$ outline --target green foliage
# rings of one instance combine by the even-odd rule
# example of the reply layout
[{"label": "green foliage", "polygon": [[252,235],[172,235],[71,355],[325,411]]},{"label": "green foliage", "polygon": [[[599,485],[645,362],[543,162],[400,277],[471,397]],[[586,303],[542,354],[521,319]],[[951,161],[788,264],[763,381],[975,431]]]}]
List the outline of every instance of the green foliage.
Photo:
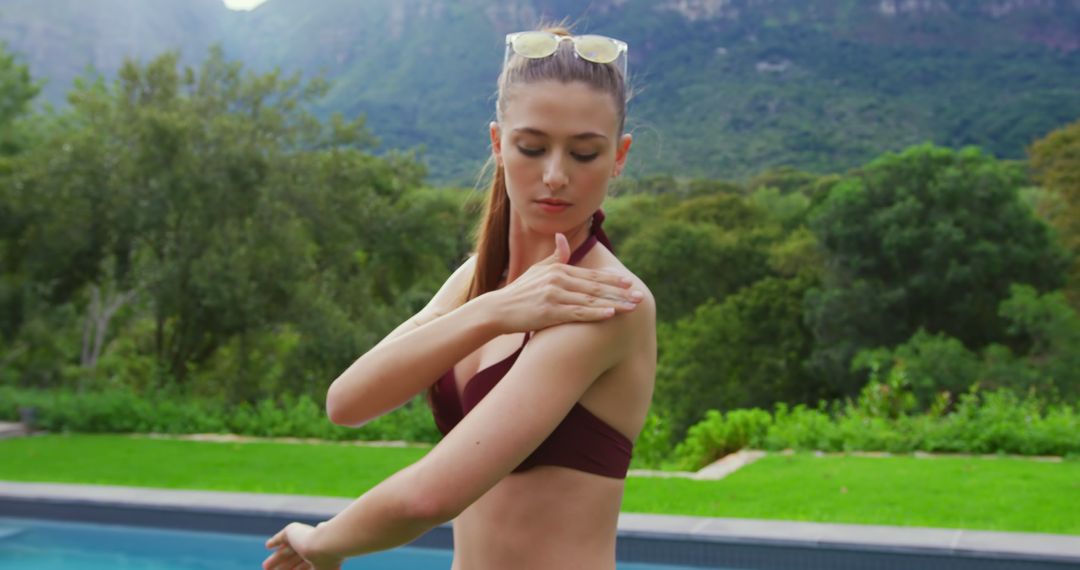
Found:
[{"label": "green foliage", "polygon": [[1008,330],[1010,334],[1023,337],[1030,348],[1027,353],[1028,363],[1044,378],[1068,401],[1080,396],[1080,315],[1069,305],[1063,292],[1052,292],[1041,295],[1030,285],[1014,285],[1011,289],[1011,296],[1000,305],[999,314],[1010,322]]},{"label": "green foliage", "polygon": [[784,403],[777,403],[773,416],[773,422],[765,438],[764,448],[772,450],[794,449],[813,450],[821,450],[836,449],[840,443],[835,439],[837,435],[835,426],[824,406],[824,402],[820,402],[817,408],[810,408],[804,404],[799,404],[792,407]]},{"label": "green foliage", "polygon": [[295,392],[299,387],[289,383],[286,366],[295,359],[294,354],[301,343],[301,335],[290,324],[283,324],[272,330],[243,332],[230,338],[212,354],[210,358],[193,372],[188,381],[192,393],[209,397],[224,395],[227,401],[247,401],[264,394],[278,394]]},{"label": "green foliage", "polygon": [[851,394],[862,381],[847,370],[852,357],[863,347],[898,345],[922,327],[932,333],[944,332],[975,348],[1006,339],[1005,323],[995,309],[1007,296],[1010,283],[1028,283],[1043,292],[1061,285],[1065,258],[1043,222],[1037,220],[1017,196],[1023,184],[1023,172],[1013,165],[1000,162],[974,147],[956,151],[923,144],[897,154],[886,154],[832,187],[827,199],[816,209],[810,224],[825,254],[824,286],[807,297],[807,315],[817,343],[812,365],[841,393]]},{"label": "green foliage", "polygon": [[768,252],[768,266],[777,275],[790,278],[800,275],[806,275],[819,282],[824,272],[824,264],[816,238],[805,226],[801,226],[785,237],[782,241],[778,241],[770,246]]},{"label": "green foliage", "polygon": [[855,404],[849,404],[849,408],[853,415],[860,415],[871,418],[895,419],[909,413],[915,408],[916,402],[915,398],[911,391],[911,384],[905,369],[897,367],[891,368],[884,379],[881,378],[880,371],[876,363],[871,366],[870,380],[860,392],[858,399]]},{"label": "green foliage", "polygon": [[[306,8],[285,3],[263,4],[256,14],[230,14],[218,3],[185,3],[154,8],[133,5],[123,21],[94,18],[90,5],[78,5],[59,15],[40,2],[5,6],[5,21],[21,30],[57,29],[66,42],[45,47],[40,33],[15,34],[18,50],[42,58],[51,102],[59,104],[74,72],[70,63],[83,52],[95,52],[95,62],[110,77],[115,70],[117,34],[136,33],[135,47],[145,59],[173,46],[188,54],[202,54],[210,38],[225,38],[227,53],[240,55],[250,69],[326,70],[335,83],[319,101],[319,116],[365,114],[387,149],[423,148],[423,159],[439,183],[469,186],[489,151],[484,125],[493,117],[493,92],[501,63],[503,31],[535,25],[534,15],[555,14],[580,23],[576,31],[611,34],[629,42],[631,85],[636,94],[631,102],[628,128],[636,136],[629,166],[631,174],[743,179],[770,168],[787,165],[804,171],[831,172],[856,167],[875,156],[927,140],[950,146],[977,144],[996,155],[1019,158],[1030,141],[1080,115],[1080,67],[1074,55],[1080,11],[1070,2],[1027,2],[1009,5],[1008,14],[998,13],[995,3],[942,0],[932,13],[918,9],[886,15],[875,2],[788,0],[658,4],[651,0],[620,0],[618,10],[599,10],[587,3],[526,1],[511,9],[493,0],[461,4],[402,4],[377,0],[337,1]],[[310,41],[330,28],[339,32],[323,41]]]},{"label": "green foliage", "polygon": [[755,176],[747,182],[746,187],[754,192],[766,189],[775,189],[780,196],[789,196],[799,194],[809,197],[814,194],[814,190],[821,176],[817,174],[801,171],[790,166],[782,166],[764,171]]},{"label": "green foliage", "polygon": [[678,202],[674,196],[653,194],[616,195],[606,199],[603,206],[606,216],[604,224],[605,232],[609,237],[616,249],[618,255],[623,258],[623,245],[630,237],[639,233],[663,218],[665,211]]},{"label": "green foliage", "polygon": [[[35,89],[26,69],[0,51],[0,93],[15,103],[0,108],[0,132],[24,132],[18,151],[0,155],[0,386],[51,388],[58,394],[48,417],[59,429],[213,431],[322,437],[433,437],[428,410],[413,406],[354,430],[329,425],[317,404],[331,379],[426,301],[468,252],[479,193],[457,188],[424,188],[425,166],[468,154],[473,143],[452,135],[477,101],[461,103],[460,116],[431,138],[442,150],[373,153],[378,143],[363,116],[315,115],[316,104],[349,99],[350,109],[382,108],[380,138],[395,148],[440,111],[426,109],[390,126],[387,118],[413,106],[388,84],[350,73],[335,85],[275,71],[252,74],[214,49],[203,63],[186,67],[174,51],[144,63],[127,61],[113,83],[87,75],[69,94],[69,107],[32,116],[25,111]],[[916,441],[894,427],[904,422],[914,435],[934,431],[909,415],[914,407],[938,418],[965,404],[952,396],[978,385],[1071,402],[1080,391],[1080,325],[1059,294],[1042,294],[1060,285],[1067,258],[1029,206],[1042,194],[1060,196],[1071,158],[1067,136],[1032,153],[1047,190],[1030,190],[1023,165],[999,161],[974,147],[956,151],[925,145],[886,155],[847,175],[819,176],[806,170],[834,170],[870,158],[880,148],[906,144],[926,129],[920,96],[894,77],[880,80],[921,103],[884,102],[862,91],[822,85],[810,72],[830,72],[780,44],[779,20],[761,30],[760,44],[739,42],[746,30],[725,32],[698,46],[677,41],[649,58],[664,80],[636,103],[641,117],[664,116],[659,101],[685,109],[689,135],[706,124],[695,111],[723,99],[722,117],[732,137],[678,137],[678,150],[659,161],[670,173],[621,179],[605,206],[620,258],[647,283],[658,301],[660,353],[654,410],[640,439],[641,463],[667,462],[671,446],[710,411],[785,406],[762,442],[809,438],[825,448],[913,449]],[[705,59],[695,70],[725,71],[744,82],[712,92],[694,84],[675,94],[663,86],[687,69],[673,54],[685,50]],[[685,452],[702,460],[742,431],[701,430]],[[699,178],[711,168],[733,177],[783,162],[798,166],[771,169],[745,183]],[[820,30],[790,40],[807,54],[832,52]],[[449,95],[448,69],[422,78],[424,93]],[[867,54],[850,54],[845,81],[876,70]],[[406,69],[417,69],[427,54],[413,46],[380,46],[408,59]],[[826,413],[797,405],[844,396],[854,399]],[[957,69],[958,55],[944,52],[928,74]],[[1043,118],[1001,128],[1012,141]],[[834,95],[830,109],[803,114],[824,92]],[[661,28],[669,39],[694,38],[681,25]],[[889,110],[919,110],[901,125],[886,117]],[[627,13],[654,14],[655,8],[631,1]],[[87,411],[83,419],[58,410],[62,405]],[[719,426],[736,426],[738,415],[712,420]],[[828,137],[806,129],[805,124],[823,124]],[[905,73],[924,73],[917,64],[903,61]],[[135,410],[131,418],[113,419],[126,405]],[[648,136],[634,154],[649,156]],[[712,39],[731,46],[721,57]],[[645,34],[644,20],[625,31]],[[172,393],[172,402],[147,398]],[[669,25],[683,17],[665,12]]]},{"label": "green foliage", "polygon": [[213,433],[271,437],[298,437],[340,440],[437,442],[441,437],[422,398],[417,398],[398,409],[357,428],[338,426],[328,420],[322,406],[306,395],[283,397],[230,406],[219,399],[200,398],[164,391],[145,396],[124,388],[78,393],[71,390],[34,390],[0,387],[0,421],[19,421],[19,408],[32,407],[36,410],[37,428],[55,432],[104,433],[155,433],[178,434]]},{"label": "green foliage", "polygon": [[770,204],[759,204],[746,200],[741,196],[730,193],[711,192],[707,193],[702,192],[678,203],[665,212],[668,219],[686,224],[705,224],[725,231],[744,230],[761,225],[768,214],[782,214],[765,210],[762,206],[766,206]]},{"label": "green foliage", "polygon": [[70,303],[50,305],[42,293],[40,284],[30,284],[21,290],[9,290],[20,303],[19,309],[27,314],[20,326],[19,334],[6,343],[0,344],[4,351],[4,365],[0,370],[0,379],[4,384],[29,383],[42,387],[72,387],[78,382],[71,369],[62,365],[71,362],[71,356],[79,353],[81,334],[77,309]]},{"label": "green foliage", "polygon": [[[747,177],[772,166],[785,165],[816,172],[835,171],[859,165],[879,154],[929,140],[952,146],[977,144],[1000,156],[1019,157],[1029,140],[1077,116],[1076,61],[1024,42],[1007,22],[1026,18],[1076,22],[1076,10],[1025,8],[1021,19],[993,18],[970,3],[954,2],[931,18],[920,12],[883,17],[872,3],[790,1],[764,4],[734,3],[739,18],[688,22],[677,17],[661,18],[624,8],[625,19],[638,15],[645,22],[619,24],[633,43],[634,32],[654,42],[662,36],[678,47],[646,58],[647,90],[636,102],[635,113],[645,125],[669,126],[678,136],[643,137],[633,150],[647,168],[699,176]],[[1014,90],[993,89],[987,85],[1024,85]]]},{"label": "green foliage", "polygon": [[35,119],[42,141],[6,161],[0,173],[4,213],[10,215],[0,238],[0,303],[5,309],[0,320],[0,380],[9,385],[82,388],[126,386],[141,391],[174,386],[201,397],[242,403],[292,393],[317,397],[331,378],[407,316],[422,307],[469,248],[465,192],[419,188],[425,172],[414,155],[391,152],[377,158],[368,152],[376,143],[361,118],[320,121],[306,109],[328,89],[324,80],[246,72],[216,49],[198,67],[182,67],[172,51],[145,64],[127,61],[113,84],[87,79],[71,90],[69,107]]},{"label": "green foliage", "polygon": [[1080,119],[1052,132],[1034,143],[1029,150],[1030,162],[1038,180],[1047,191],[1047,195],[1039,204],[1040,210],[1054,225],[1063,246],[1071,253],[1073,258],[1065,291],[1075,311],[1080,309]]},{"label": "green foliage", "polygon": [[883,373],[891,378],[902,375],[910,384],[913,394],[922,409],[928,408],[939,392],[946,391],[955,394],[961,393],[981,377],[981,364],[977,355],[967,350],[960,341],[943,333],[931,334],[921,329],[906,342],[892,349],[884,348],[861,351],[852,362],[852,368],[857,371],[868,370],[872,379]]},{"label": "green foliage", "polygon": [[1032,286],[1013,285],[1010,297],[1001,303],[999,312],[1008,321],[1008,332],[1027,348],[1019,357],[1005,345],[988,345],[978,354],[970,351],[958,340],[942,333],[931,334],[921,329],[906,342],[893,348],[882,348],[861,351],[852,362],[853,370],[869,370],[872,378],[900,375],[909,383],[921,409],[927,409],[943,394],[948,400],[951,395],[960,394],[976,383],[989,388],[1007,388],[1023,393],[1034,391],[1044,396],[1069,402],[1080,397],[1080,320],[1059,291],[1040,295]]},{"label": "green foliage", "polygon": [[810,200],[805,193],[794,192],[782,193],[780,189],[772,186],[763,186],[753,191],[750,197],[750,204],[754,211],[761,212],[771,221],[787,229],[792,229],[804,224],[806,215],[809,210]]},{"label": "green foliage", "polygon": [[743,407],[770,407],[777,402],[810,402],[826,396],[805,372],[803,365],[811,350],[811,337],[801,321],[803,296],[813,282],[808,277],[796,279],[766,278],[728,297],[721,303],[707,303],[699,307],[694,314],[658,329],[659,355],[654,405],[669,418],[675,434],[680,437],[710,409],[724,410]]},{"label": "green foliage", "polygon": [[673,455],[679,459],[678,468],[685,470],[695,470],[724,456],[746,447],[760,448],[770,426],[772,419],[766,411],[755,409],[735,410],[722,414],[714,410],[708,410],[705,419],[691,427],[685,440],[676,447]]},{"label": "green foliage", "polygon": [[[28,113],[30,104],[40,91],[42,83],[32,79],[28,66],[18,62],[16,56],[0,41],[0,171],[4,169],[2,160],[4,156],[15,154],[27,144],[26,126],[22,120]],[[4,207],[0,204],[0,214]],[[6,216],[0,216],[0,219],[7,219]]]},{"label": "green foliage", "polygon": [[985,392],[974,389],[961,395],[953,413],[944,414],[941,402],[922,415],[907,415],[903,383],[891,379],[887,384],[870,383],[857,399],[826,409],[823,402],[816,408],[778,403],[772,415],[760,409],[734,410],[723,414],[711,409],[705,419],[692,427],[686,440],[677,447],[669,463],[688,470],[697,470],[725,454],[747,447],[778,451],[788,449],[834,452],[879,451],[896,453],[935,452],[987,454],[1000,453],[1027,455],[1066,455],[1080,453],[1080,409],[1068,404],[1049,405],[1041,398],[1030,395],[1022,397],[1007,389]]},{"label": "green foliage", "polygon": [[767,270],[765,253],[744,235],[722,232],[706,224],[690,224],[672,221],[662,221],[652,225],[630,238],[620,252],[620,256],[631,270],[648,284],[656,299],[658,320],[671,321],[688,314],[708,299],[719,300],[764,276]]},{"label": "green foliage", "polygon": [[671,426],[666,417],[651,410],[646,417],[644,425],[634,444],[630,468],[634,469],[658,467],[666,464],[667,460],[672,453],[673,446]]}]

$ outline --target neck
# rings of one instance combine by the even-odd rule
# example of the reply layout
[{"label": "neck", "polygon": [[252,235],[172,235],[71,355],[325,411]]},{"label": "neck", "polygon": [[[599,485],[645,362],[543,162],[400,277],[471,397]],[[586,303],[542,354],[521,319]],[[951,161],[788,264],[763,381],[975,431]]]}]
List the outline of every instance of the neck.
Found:
[{"label": "neck", "polygon": [[[509,261],[505,283],[509,284],[526,272],[531,266],[553,254],[555,247],[555,238],[553,234],[539,233],[534,231],[526,226],[516,213],[511,212],[509,235]],[[571,252],[577,250],[588,238],[591,218],[587,218],[583,223],[564,233]]]}]

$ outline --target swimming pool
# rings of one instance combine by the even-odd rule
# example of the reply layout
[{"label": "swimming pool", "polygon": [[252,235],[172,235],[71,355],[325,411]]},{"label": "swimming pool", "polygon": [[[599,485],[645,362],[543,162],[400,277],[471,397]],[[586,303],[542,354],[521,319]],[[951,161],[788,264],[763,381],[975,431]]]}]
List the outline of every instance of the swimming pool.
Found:
[{"label": "swimming pool", "polygon": [[[0,517],[0,569],[41,570],[100,570],[131,569],[152,570],[257,570],[269,552],[264,546],[265,536],[147,528],[133,526],[62,522]],[[343,568],[347,570],[444,570],[450,568],[453,554],[447,549],[406,547],[348,560]],[[689,570],[687,566],[618,562],[617,570]]]},{"label": "swimming pool", "polygon": [[[12,568],[44,569],[148,568],[155,570],[219,568],[258,568],[268,552],[263,547],[263,540],[293,520],[313,524],[331,517],[352,502],[347,498],[71,484],[0,481],[0,527],[8,537],[0,537],[0,570]],[[778,570],[1062,570],[1080,568],[1080,536],[775,521],[629,513],[619,513],[617,556],[619,570],[688,570],[692,568]],[[453,527],[448,523],[436,527],[403,548],[358,558],[344,566],[347,570],[389,568],[450,568]]]}]

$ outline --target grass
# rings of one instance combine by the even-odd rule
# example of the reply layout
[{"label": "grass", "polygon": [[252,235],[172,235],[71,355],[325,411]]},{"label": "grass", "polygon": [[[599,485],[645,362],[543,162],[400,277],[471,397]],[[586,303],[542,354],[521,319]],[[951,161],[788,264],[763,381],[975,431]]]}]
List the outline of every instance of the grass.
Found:
[{"label": "grass", "polygon": [[[817,457],[803,454],[791,456],[771,455],[718,482],[634,477],[628,479],[622,510],[628,512],[992,530],[1080,534],[1080,518],[1073,507],[1080,503],[1080,462],[1048,463],[1017,459]],[[420,459],[427,448],[374,448],[335,444],[217,443],[94,435],[53,435],[0,441],[0,480],[62,482],[357,497],[396,471]]]},{"label": "grass", "polygon": [[50,435],[0,441],[0,479],[14,481],[66,482],[171,488],[337,496],[358,496],[402,468],[426,455],[426,448],[396,448],[360,447],[340,444],[222,443],[106,435]]},{"label": "grass", "polygon": [[1080,534],[1080,519],[1075,508],[1080,502],[1080,462],[1046,463],[1022,459],[938,458],[891,457],[885,458],[831,456],[816,457],[808,453],[791,456],[770,455],[720,481],[710,482],[670,479],[629,479],[622,510],[633,512],[663,512],[692,515],[807,521],[1051,533]]}]

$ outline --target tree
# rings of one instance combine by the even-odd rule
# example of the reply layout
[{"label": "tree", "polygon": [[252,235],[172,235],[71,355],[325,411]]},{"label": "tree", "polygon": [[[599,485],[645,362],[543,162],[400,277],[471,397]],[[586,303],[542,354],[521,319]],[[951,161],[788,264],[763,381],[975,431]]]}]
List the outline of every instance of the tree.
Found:
[{"label": "tree", "polygon": [[18,63],[15,55],[8,52],[4,43],[0,42],[0,157],[13,154],[25,146],[25,133],[18,121],[29,113],[31,101],[40,93],[41,83],[33,80],[27,65]]},{"label": "tree", "polygon": [[801,320],[804,294],[813,283],[813,277],[805,275],[795,279],[765,278],[718,302],[709,301],[691,314],[661,329],[655,402],[679,437],[709,409],[725,410],[748,407],[771,408],[775,402],[798,402],[811,403],[830,394],[826,386],[814,380],[803,367],[812,347],[812,336]]},{"label": "tree", "polygon": [[815,185],[822,176],[817,174],[802,171],[789,166],[781,166],[763,172],[753,177],[747,184],[747,188],[754,191],[764,188],[776,188],[783,196],[796,193],[809,196],[813,194]]},{"label": "tree", "polygon": [[710,299],[718,301],[765,276],[768,272],[767,253],[757,246],[745,235],[734,232],[724,232],[710,225],[665,220],[654,224],[628,239],[620,254],[628,268],[648,284],[656,299],[658,320],[671,321],[691,313],[699,305]]},{"label": "tree", "polygon": [[[10,321],[11,334],[23,339],[50,323],[40,307],[65,307],[51,319],[65,322],[63,338],[82,339],[82,350],[65,343],[18,342],[25,349],[9,365],[27,372],[26,363],[51,360],[53,369],[80,362],[88,369],[108,356],[109,339],[125,335],[124,350],[151,354],[166,376],[188,390],[238,401],[283,391],[318,393],[335,374],[397,324],[448,275],[447,261],[460,258],[461,201],[455,198],[413,196],[425,172],[413,155],[392,152],[378,158],[368,152],[378,141],[365,129],[363,117],[320,122],[306,108],[327,89],[321,80],[302,82],[299,75],[246,73],[215,48],[198,68],[180,67],[178,53],[166,53],[146,64],[127,60],[112,85],[100,79],[80,81],[69,95],[70,107],[42,120],[42,142],[19,155],[0,183],[13,200],[5,202],[23,222],[5,250],[5,275],[23,275],[27,284]],[[70,315],[75,309],[85,314],[81,327]],[[111,358],[110,373],[124,376]]]},{"label": "tree", "polygon": [[1066,402],[1075,402],[1080,395],[1080,315],[1070,307],[1063,293],[1059,291],[1051,292],[1040,295],[1033,287],[1025,285],[1013,285],[1009,298],[1002,303],[999,310],[1001,316],[1009,321],[1009,333],[1023,338],[1029,346],[1026,355],[1029,363],[1047,383],[1052,385]]},{"label": "tree", "polygon": [[1080,120],[1055,131],[1033,144],[1029,150],[1030,160],[1038,181],[1050,194],[1051,199],[1043,203],[1043,210],[1056,229],[1063,245],[1072,255],[1073,259],[1065,288],[1065,293],[1073,309],[1080,311]]},{"label": "tree", "polygon": [[807,319],[818,342],[812,362],[821,375],[832,380],[838,392],[853,395],[860,386],[859,378],[849,372],[849,362],[859,349],[900,344],[921,328],[932,334],[942,332],[959,339],[973,351],[992,342],[1006,340],[1006,324],[996,310],[1012,283],[1027,283],[1045,292],[1061,285],[1066,259],[1045,223],[1036,218],[1017,194],[1025,179],[1022,168],[1001,162],[973,147],[958,151],[922,144],[898,154],[886,154],[834,185],[812,217],[811,226],[824,252],[826,269],[822,288],[807,296]]},{"label": "tree", "polygon": [[[17,261],[12,259],[11,250],[17,246],[15,241],[29,222],[17,204],[16,189],[10,184],[2,183],[13,171],[13,156],[23,149],[27,143],[29,106],[40,90],[40,84],[33,81],[28,67],[18,62],[15,55],[8,52],[5,45],[0,41],[0,363],[13,358],[4,345],[12,341],[23,307],[22,301],[29,284],[26,274],[17,270]],[[9,350],[24,351],[17,347]]]}]

